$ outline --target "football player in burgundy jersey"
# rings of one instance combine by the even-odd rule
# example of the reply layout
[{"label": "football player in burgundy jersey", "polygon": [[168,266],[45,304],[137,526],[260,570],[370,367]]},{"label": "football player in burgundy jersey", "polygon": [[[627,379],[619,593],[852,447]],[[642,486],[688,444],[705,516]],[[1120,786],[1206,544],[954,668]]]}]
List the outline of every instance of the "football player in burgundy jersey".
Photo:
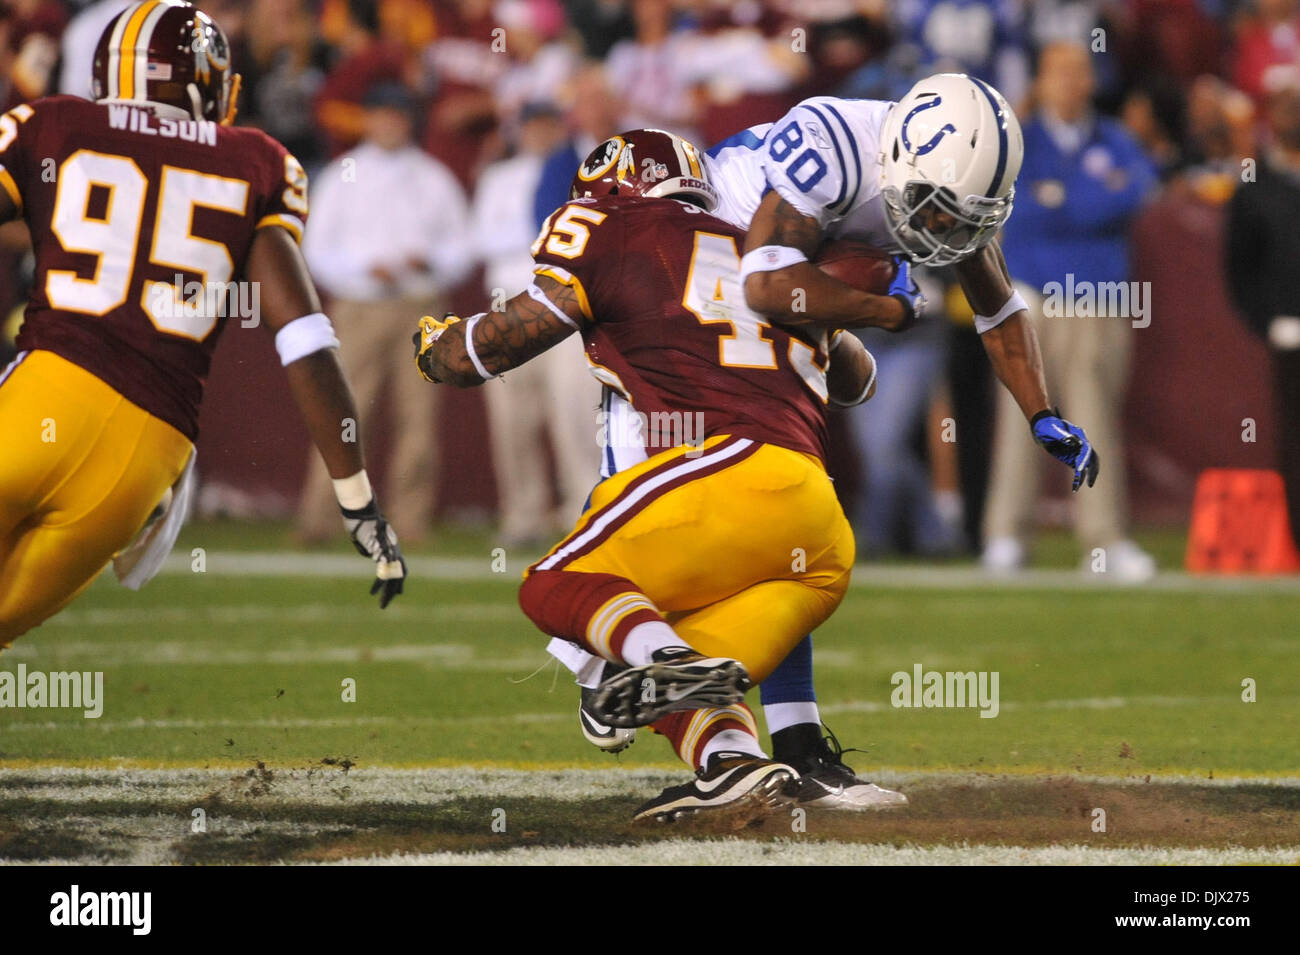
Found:
[{"label": "football player in burgundy jersey", "polygon": [[[906,796],[859,777],[842,759],[842,749],[830,728],[824,728],[813,699],[811,637],[797,645],[762,686],[762,700],[775,758],[795,767],[801,775],[796,801],[802,806],[845,811],[868,811],[898,808],[907,804]],[[597,685],[612,672],[613,665],[558,637],[549,643],[547,650],[569,668],[582,688],[578,716],[584,738],[606,752],[619,752],[634,741],[636,729],[608,726],[594,716],[588,706]],[[650,421],[631,409],[617,388],[605,386],[601,416],[604,430],[602,476],[609,476],[646,459],[643,422]],[[597,196],[622,191],[627,172],[609,158],[624,146],[624,137],[616,137],[598,146],[575,173],[570,198]],[[719,192],[718,218],[727,204],[727,193],[718,182],[718,164],[705,161],[708,180]],[[853,385],[844,402],[830,399],[841,406],[859,403],[859,388]],[[838,350],[830,372],[842,371],[849,352]],[[805,329],[802,334],[828,344],[825,330]],[[735,354],[753,346],[736,341],[725,346]],[[733,215],[731,225],[741,225]]]},{"label": "football player in burgundy jersey", "polygon": [[357,417],[332,334],[297,246],[307,214],[306,177],[296,159],[263,132],[230,126],[237,87],[225,35],[210,17],[186,3],[151,0],[124,9],[108,26],[98,44],[94,65],[95,102],[60,95],[18,106],[0,118],[0,222],[23,216],[31,230],[36,276],[17,341],[20,355],[0,376],[0,430],[6,446],[0,461],[0,648],[58,611],[131,544],[153,513],[172,501],[171,512],[149,527],[140,565],[126,571],[123,582],[136,587],[156,569],[180,526],[179,501],[189,489],[199,407],[210,362],[235,283],[246,283],[259,307],[251,317],[272,332],[297,405],[335,481],[347,531],[360,553],[376,562],[381,606],[401,591],[405,568],[395,534],[382,517],[368,483],[359,442],[344,440],[343,421]]},{"label": "football player in burgundy jersey", "polygon": [[[1013,293],[995,236],[1011,212],[1024,147],[1019,123],[1003,96],[982,80],[954,73],[923,78],[898,103],[816,96],[804,100],[775,122],[744,129],[707,150],[706,167],[721,200],[714,214],[747,230],[740,270],[747,304],[771,321],[836,328],[838,317],[878,313],[874,325],[896,331],[912,323],[924,301],[910,275],[910,264],[951,267],[975,313],[974,322],[996,374],[1024,412],[1036,441],[1074,471],[1074,490],[1097,480],[1099,459],[1084,431],[1049,408],[1035,331],[1019,295]],[[857,781],[844,765],[833,733],[825,737],[813,689],[811,635],[762,686],[763,703],[775,755],[803,772],[800,801],[805,805],[857,811],[902,805],[901,797]],[[839,281],[813,264],[817,250],[828,238],[851,238],[899,255],[900,267],[889,297],[872,296]],[[584,737],[604,751],[617,752],[632,743],[636,730],[603,726],[582,706],[578,715]],[[548,648],[586,687],[598,678],[604,663],[571,644],[557,639]],[[615,473],[643,453],[630,440],[605,453],[602,474]],[[607,388],[603,408],[612,430],[627,413],[626,404]],[[606,185],[579,172],[571,197],[603,193]]]},{"label": "football player in burgundy jersey", "polygon": [[610,175],[613,195],[571,201],[548,218],[534,247],[535,281],[499,311],[440,321],[425,317],[416,336],[418,367],[427,379],[471,387],[520,364],[575,332],[581,333],[592,373],[642,415],[648,459],[601,482],[573,532],[526,572],[520,605],[543,632],[572,641],[615,664],[590,700],[590,707],[610,726],[654,726],[698,773],[695,781],[670,789],[638,810],[637,818],[747,803],[766,804],[789,796],[797,771],[765,757],[743,692],[766,677],[796,643],[834,611],[847,587],[853,560],[852,534],[824,468],[828,371],[834,360],[837,398],[866,399],[875,367],[857,339],[814,330],[799,332],[767,323],[745,305],[738,272],[743,231],[708,214],[717,199],[693,145],[666,132],[641,130],[616,138],[592,176]]}]

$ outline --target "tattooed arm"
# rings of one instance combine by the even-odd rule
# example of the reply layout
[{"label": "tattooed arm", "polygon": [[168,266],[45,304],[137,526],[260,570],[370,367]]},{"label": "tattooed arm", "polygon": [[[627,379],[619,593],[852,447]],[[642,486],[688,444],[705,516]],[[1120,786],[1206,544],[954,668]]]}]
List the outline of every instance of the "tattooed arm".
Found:
[{"label": "tattooed arm", "polygon": [[902,304],[894,298],[863,292],[823,272],[812,261],[824,238],[818,222],[798,212],[776,192],[772,191],[765,196],[754,216],[745,241],[745,253],[766,246],[781,246],[797,249],[810,260],[772,271],[751,273],[746,280],[744,290],[748,305],[757,312],[788,325],[810,325],[828,328],[881,327],[894,332],[904,327],[906,316]]},{"label": "tattooed arm", "polygon": [[[474,353],[488,374],[495,376],[525,363],[582,328],[587,323],[573,288],[544,275],[535,276],[535,284],[568,321],[524,291],[506,302],[503,310],[485,312],[472,327]],[[476,368],[467,348],[465,330],[470,323],[463,321],[450,326],[417,360],[426,377],[461,387],[481,385],[484,379]]]}]

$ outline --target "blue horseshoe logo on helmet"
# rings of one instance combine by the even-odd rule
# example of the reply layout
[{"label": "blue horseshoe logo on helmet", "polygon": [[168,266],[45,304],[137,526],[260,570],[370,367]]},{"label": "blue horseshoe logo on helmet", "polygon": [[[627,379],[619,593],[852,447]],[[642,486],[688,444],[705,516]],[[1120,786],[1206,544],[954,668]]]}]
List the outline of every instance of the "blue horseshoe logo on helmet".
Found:
[{"label": "blue horseshoe logo on helmet", "polygon": [[[903,121],[900,132],[901,139],[905,150],[911,153],[912,147],[907,131],[909,122],[920,112],[938,106],[942,101],[940,96],[936,96],[933,100],[915,106],[906,116]],[[944,136],[949,133],[956,133],[956,129],[950,122],[942,127],[925,143],[916,149],[915,155],[919,157],[927,154],[937,147]]]}]

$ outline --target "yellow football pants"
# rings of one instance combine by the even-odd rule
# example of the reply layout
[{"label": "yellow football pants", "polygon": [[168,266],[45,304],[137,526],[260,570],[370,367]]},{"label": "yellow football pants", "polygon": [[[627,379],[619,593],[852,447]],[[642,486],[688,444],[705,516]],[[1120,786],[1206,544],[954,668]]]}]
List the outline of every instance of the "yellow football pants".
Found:
[{"label": "yellow football pants", "polygon": [[128,545],[183,469],[194,447],[178,430],[131,403],[97,377],[49,351],[28,352],[0,384],[0,649],[60,610],[93,581],[115,554]]},{"label": "yellow football pants", "polygon": [[756,682],[765,678],[803,637],[827,620],[845,595],[854,559],[854,537],[823,466],[809,455],[744,439],[717,435],[692,454],[682,447],[663,452],[602,482],[593,492],[591,505],[572,532],[532,569],[614,574],[634,582],[690,646],[705,654],[740,659]]}]

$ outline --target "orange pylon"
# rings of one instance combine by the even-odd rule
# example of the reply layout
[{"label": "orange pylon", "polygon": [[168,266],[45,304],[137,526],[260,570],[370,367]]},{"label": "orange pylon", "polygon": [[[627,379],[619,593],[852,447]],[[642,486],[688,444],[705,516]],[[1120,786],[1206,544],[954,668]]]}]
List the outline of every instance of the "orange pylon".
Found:
[{"label": "orange pylon", "polygon": [[1300,557],[1290,532],[1284,486],[1280,475],[1276,471],[1255,469],[1207,469],[1199,476],[1192,512],[1186,556],[1186,568],[1193,573],[1229,574],[1273,574],[1300,572]]}]

